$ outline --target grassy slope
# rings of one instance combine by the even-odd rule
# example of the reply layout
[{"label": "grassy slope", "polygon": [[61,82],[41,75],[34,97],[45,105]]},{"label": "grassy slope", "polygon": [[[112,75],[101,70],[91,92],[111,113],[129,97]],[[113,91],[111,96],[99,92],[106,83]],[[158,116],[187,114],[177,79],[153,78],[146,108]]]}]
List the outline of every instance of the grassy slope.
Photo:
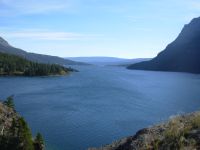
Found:
[{"label": "grassy slope", "polygon": [[190,114],[177,116],[170,119],[168,122],[138,131],[134,136],[128,137],[105,146],[100,148],[92,148],[89,150],[136,150],[134,149],[141,150],[167,150],[171,149],[182,150],[189,150],[200,149],[200,112],[195,112]]}]

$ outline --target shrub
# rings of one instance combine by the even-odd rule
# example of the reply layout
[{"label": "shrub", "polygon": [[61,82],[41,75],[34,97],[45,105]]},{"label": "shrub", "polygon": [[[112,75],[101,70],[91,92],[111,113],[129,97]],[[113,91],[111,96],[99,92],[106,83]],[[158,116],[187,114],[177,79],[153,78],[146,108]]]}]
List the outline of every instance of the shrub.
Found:
[{"label": "shrub", "polygon": [[9,96],[6,100],[7,101],[2,102],[5,103],[3,104],[9,107],[14,109],[14,103],[13,96]]}]

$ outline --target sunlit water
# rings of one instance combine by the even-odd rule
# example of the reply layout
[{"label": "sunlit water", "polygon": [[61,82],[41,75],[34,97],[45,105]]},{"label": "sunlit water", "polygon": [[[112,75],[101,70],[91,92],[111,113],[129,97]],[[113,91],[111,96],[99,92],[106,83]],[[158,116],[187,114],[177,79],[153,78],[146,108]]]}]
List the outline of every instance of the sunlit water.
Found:
[{"label": "sunlit water", "polygon": [[0,98],[2,99],[14,94],[17,111],[26,118],[34,134],[38,131],[42,133],[45,139],[48,150],[83,150],[89,147],[96,147],[107,144],[115,140],[134,134],[137,130],[154,124],[162,121],[175,114],[194,111],[200,109],[200,75],[181,73],[154,72],[142,71],[131,71],[124,68],[112,67],[101,67],[89,66],[85,67],[76,67],[81,71],[77,73],[73,73],[69,76],[57,77],[0,77]]}]

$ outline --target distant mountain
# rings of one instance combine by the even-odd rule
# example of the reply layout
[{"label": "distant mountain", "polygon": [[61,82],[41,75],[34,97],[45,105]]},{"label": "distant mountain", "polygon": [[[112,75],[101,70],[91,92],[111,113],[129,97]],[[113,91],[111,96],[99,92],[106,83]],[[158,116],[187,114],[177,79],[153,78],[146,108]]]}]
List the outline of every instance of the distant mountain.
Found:
[{"label": "distant mountain", "polygon": [[127,65],[131,64],[147,60],[150,60],[148,59],[143,58],[135,59],[127,59],[123,58],[109,57],[69,57],[66,59],[70,59],[70,60],[82,62],[95,65],[106,66],[110,65],[119,66],[129,66]]},{"label": "distant mountain", "polygon": [[63,65],[84,65],[83,63],[77,62],[76,62],[62,58],[54,56],[44,55],[40,54],[30,53],[18,48],[16,48],[12,46],[5,40],[1,37],[0,38],[0,52],[4,53],[11,54],[15,55],[20,56],[27,59],[31,61],[42,63],[56,64]]},{"label": "distant mountain", "polygon": [[125,62],[126,61],[119,63],[121,64],[117,64],[117,66],[119,66],[128,67],[129,65],[139,63],[144,61],[148,61],[152,59],[153,58],[136,58],[134,59],[129,59],[129,60]]},{"label": "distant mountain", "polygon": [[177,39],[167,46],[165,50],[160,53],[153,59],[149,61],[139,63],[135,64],[129,66],[128,69],[146,70],[163,71],[183,72],[196,73],[200,73],[200,17],[192,20],[189,24],[185,25],[183,29],[177,38]]}]

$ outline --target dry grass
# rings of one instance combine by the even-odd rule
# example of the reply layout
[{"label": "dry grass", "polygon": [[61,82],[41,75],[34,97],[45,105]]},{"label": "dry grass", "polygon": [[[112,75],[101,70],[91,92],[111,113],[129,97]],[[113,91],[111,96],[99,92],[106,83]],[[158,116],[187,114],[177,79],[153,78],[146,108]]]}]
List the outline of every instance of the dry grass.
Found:
[{"label": "dry grass", "polygon": [[165,126],[165,130],[161,139],[156,139],[158,140],[153,141],[154,148],[155,150],[162,149],[174,149],[181,150],[186,148],[187,149],[193,149],[196,147],[196,143],[195,139],[191,138],[188,138],[188,134],[192,131],[200,128],[200,113],[198,112],[196,113],[194,113],[187,116],[180,116],[174,117],[167,122]]}]

